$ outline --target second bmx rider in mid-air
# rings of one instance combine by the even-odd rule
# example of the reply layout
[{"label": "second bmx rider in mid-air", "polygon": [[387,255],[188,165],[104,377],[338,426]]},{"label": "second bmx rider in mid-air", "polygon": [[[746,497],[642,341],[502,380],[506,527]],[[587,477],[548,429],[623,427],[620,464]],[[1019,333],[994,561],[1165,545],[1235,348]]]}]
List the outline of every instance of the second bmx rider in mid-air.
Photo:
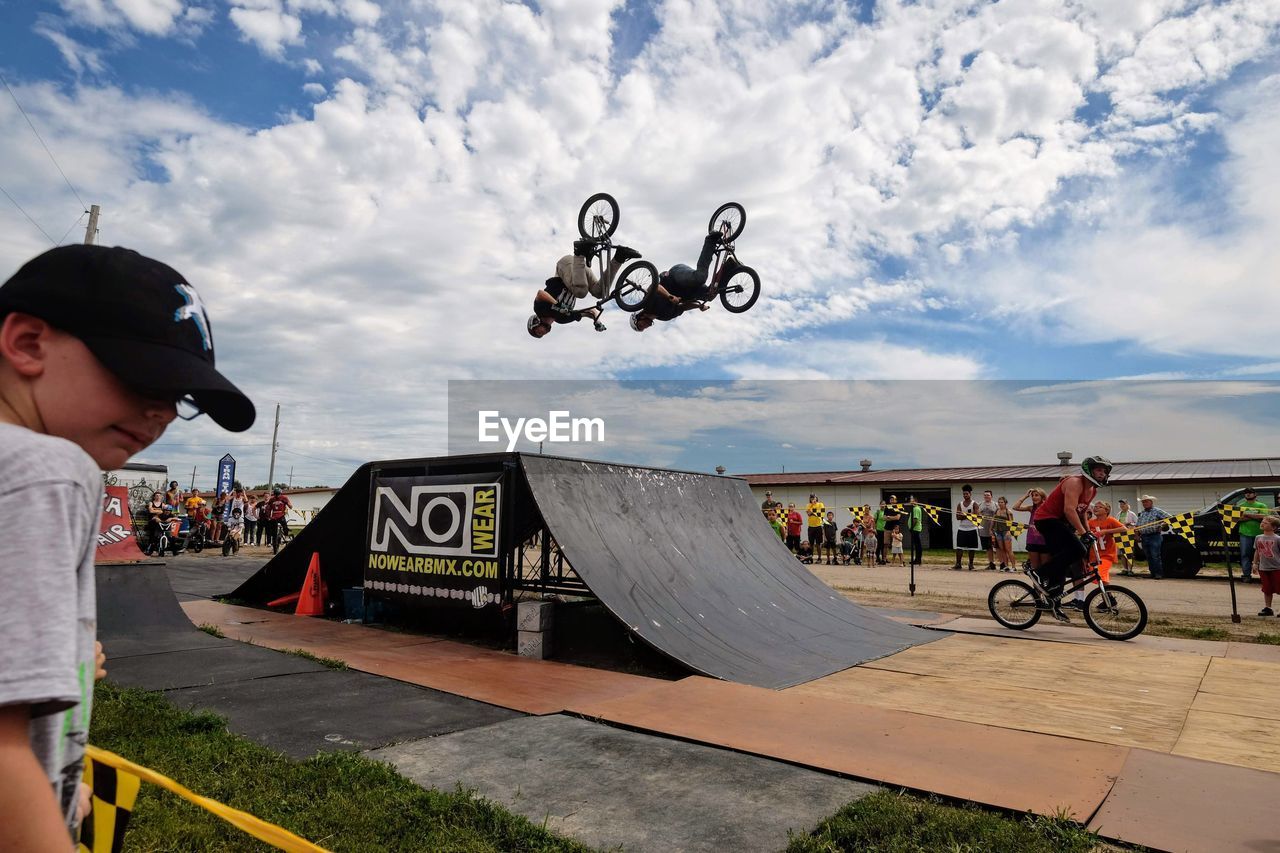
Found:
[{"label": "second bmx rider in mid-air", "polygon": [[705,237],[695,269],[683,264],[675,264],[667,272],[663,273],[647,294],[638,312],[633,314],[630,324],[634,331],[642,332],[651,326],[655,320],[671,321],[693,306],[707,311],[706,301],[716,292],[714,282],[707,283],[712,260],[716,250],[723,241],[723,233],[714,229]]}]

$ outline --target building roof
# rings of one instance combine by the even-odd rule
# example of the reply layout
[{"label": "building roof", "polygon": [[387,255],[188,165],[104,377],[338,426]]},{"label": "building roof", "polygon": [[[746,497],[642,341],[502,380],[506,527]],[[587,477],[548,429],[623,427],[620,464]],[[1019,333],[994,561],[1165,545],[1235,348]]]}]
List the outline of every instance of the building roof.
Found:
[{"label": "building roof", "polygon": [[[791,486],[966,481],[980,482],[1022,480],[1055,480],[1078,470],[1078,464],[1024,465],[927,468],[903,468],[875,470],[781,473],[762,473],[738,475],[753,485]],[[1115,463],[1109,484],[1196,481],[1256,481],[1259,485],[1264,481],[1280,482],[1280,458],[1140,461]]]}]

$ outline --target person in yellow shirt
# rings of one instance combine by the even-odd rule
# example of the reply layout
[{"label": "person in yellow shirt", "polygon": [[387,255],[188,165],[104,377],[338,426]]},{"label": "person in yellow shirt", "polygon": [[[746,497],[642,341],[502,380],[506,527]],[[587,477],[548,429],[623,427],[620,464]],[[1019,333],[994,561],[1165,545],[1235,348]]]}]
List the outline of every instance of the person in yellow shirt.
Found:
[{"label": "person in yellow shirt", "polygon": [[813,546],[815,553],[820,554],[823,542],[823,523],[825,519],[826,506],[817,498],[816,494],[810,494],[806,509],[807,519],[807,540]]}]

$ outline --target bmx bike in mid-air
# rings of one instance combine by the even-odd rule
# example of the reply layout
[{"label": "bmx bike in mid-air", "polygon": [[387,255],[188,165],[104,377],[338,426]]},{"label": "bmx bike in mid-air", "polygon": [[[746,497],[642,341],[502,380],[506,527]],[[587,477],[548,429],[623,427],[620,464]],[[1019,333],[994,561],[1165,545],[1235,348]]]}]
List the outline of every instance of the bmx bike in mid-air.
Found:
[{"label": "bmx bike in mid-air", "polygon": [[[707,298],[696,303],[701,306],[717,297],[726,310],[732,313],[742,313],[750,309],[759,298],[761,285],[758,273],[738,260],[734,243],[745,227],[746,215],[742,204],[730,202],[720,206],[712,216],[708,225],[708,233],[719,232],[721,240],[715,251],[711,275],[712,289]],[[658,270],[652,262],[637,259],[619,272],[610,296],[624,311],[633,312],[641,309],[651,289],[659,283]],[[583,227],[583,215],[588,211],[585,205],[579,220],[580,231]]]}]

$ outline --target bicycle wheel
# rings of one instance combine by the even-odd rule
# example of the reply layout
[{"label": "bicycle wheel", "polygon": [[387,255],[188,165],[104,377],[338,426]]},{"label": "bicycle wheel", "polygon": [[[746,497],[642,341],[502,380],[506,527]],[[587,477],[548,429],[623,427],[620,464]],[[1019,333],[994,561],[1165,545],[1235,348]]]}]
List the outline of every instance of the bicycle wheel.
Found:
[{"label": "bicycle wheel", "polygon": [[272,530],[270,537],[273,555],[278,553],[281,543],[281,533],[278,522]]},{"label": "bicycle wheel", "polygon": [[1023,580],[1007,579],[995,584],[988,595],[988,607],[995,621],[1008,628],[1022,630],[1032,627],[1040,618],[1041,612],[1038,608],[1034,588]]},{"label": "bicycle wheel", "polygon": [[753,307],[760,294],[760,279],[755,269],[745,266],[739,265],[719,289],[719,298],[725,309],[732,313],[742,313]]},{"label": "bicycle wheel", "polygon": [[719,231],[725,234],[725,242],[733,242],[741,233],[745,226],[746,216],[744,207],[734,201],[720,206],[711,217],[708,227],[708,232]]},{"label": "bicycle wheel", "polygon": [[630,313],[640,309],[650,289],[655,286],[658,280],[658,272],[655,265],[648,261],[640,260],[631,263],[617,275],[612,295],[622,310]]},{"label": "bicycle wheel", "polygon": [[1084,619],[1091,629],[1104,638],[1119,641],[1131,639],[1143,631],[1148,621],[1148,611],[1143,601],[1133,592],[1120,586],[1107,585],[1105,599],[1101,588],[1096,588],[1085,598]]},{"label": "bicycle wheel", "polygon": [[588,198],[581,208],[578,217],[578,229],[582,238],[590,240],[600,240],[610,237],[615,231],[618,225],[620,213],[617,201],[608,193],[597,193]]},{"label": "bicycle wheel", "polygon": [[204,549],[204,538],[202,532],[197,532],[192,534],[189,546],[189,549],[198,554]]}]

